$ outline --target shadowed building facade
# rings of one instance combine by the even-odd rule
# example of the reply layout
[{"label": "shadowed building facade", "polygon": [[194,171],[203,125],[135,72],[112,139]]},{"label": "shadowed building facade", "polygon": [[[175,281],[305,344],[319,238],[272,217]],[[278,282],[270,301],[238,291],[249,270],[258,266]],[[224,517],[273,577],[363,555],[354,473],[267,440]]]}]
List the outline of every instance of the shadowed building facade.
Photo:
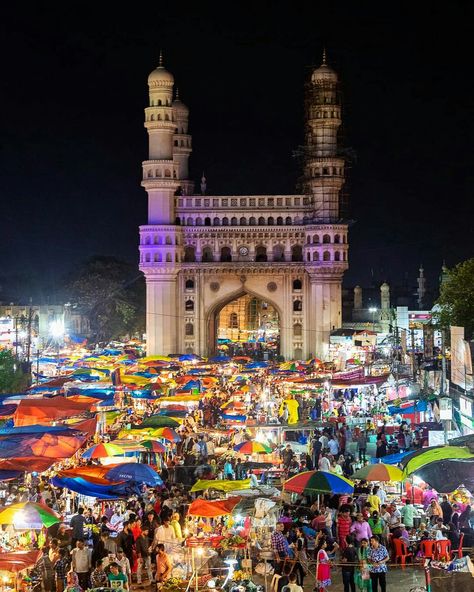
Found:
[{"label": "shadowed building facade", "polygon": [[143,164],[143,186],[148,194],[148,224],[140,227],[140,269],[145,273],[147,289],[147,348],[149,354],[192,353],[208,355],[216,352],[220,318],[229,329],[230,320],[224,307],[240,298],[257,300],[256,308],[269,306],[276,311],[279,325],[279,353],[287,359],[303,359],[312,356],[325,357],[331,329],[341,327],[341,281],[348,264],[348,228],[341,212],[341,196],[345,178],[344,163],[338,140],[341,116],[337,74],[324,62],[313,71],[306,85],[305,143],[302,149],[303,173],[299,183],[300,193],[293,195],[267,195],[221,196],[207,195],[204,177],[200,194],[195,196],[188,172],[188,160],[193,146],[188,131],[189,110],[174,93],[174,76],[164,68],[161,58],[159,65],[148,77],[149,105],[145,110],[145,124],[149,139],[149,157]]}]

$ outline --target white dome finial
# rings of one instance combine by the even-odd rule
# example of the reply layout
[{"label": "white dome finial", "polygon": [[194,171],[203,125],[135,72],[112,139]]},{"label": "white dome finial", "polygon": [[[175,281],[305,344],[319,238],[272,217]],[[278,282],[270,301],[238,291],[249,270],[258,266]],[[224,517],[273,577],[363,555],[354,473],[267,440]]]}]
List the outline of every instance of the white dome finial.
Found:
[{"label": "white dome finial", "polygon": [[159,57],[159,67],[163,67],[163,52],[164,51],[160,50]]},{"label": "white dome finial", "polygon": [[326,65],[327,64],[326,59],[326,49],[324,46],[323,48],[322,61],[322,65]]}]

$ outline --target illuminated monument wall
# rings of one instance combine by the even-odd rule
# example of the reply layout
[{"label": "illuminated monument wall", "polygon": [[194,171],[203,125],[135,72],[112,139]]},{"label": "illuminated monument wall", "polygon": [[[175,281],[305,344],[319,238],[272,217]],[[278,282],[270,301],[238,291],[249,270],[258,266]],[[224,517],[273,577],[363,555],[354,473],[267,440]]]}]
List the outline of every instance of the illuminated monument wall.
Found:
[{"label": "illuminated monument wall", "polygon": [[188,129],[189,109],[177,98],[173,98],[174,77],[164,67],[160,58],[159,66],[148,76],[149,105],[145,110],[145,124],[149,139],[149,159],[143,162],[143,186],[148,194],[148,224],[140,227],[140,269],[145,273],[147,290],[147,346],[149,355],[190,352],[207,355],[215,351],[218,314],[226,304],[244,294],[250,294],[273,305],[279,313],[281,353],[287,359],[303,359],[312,356],[325,357],[330,331],[341,326],[341,285],[343,273],[348,267],[348,229],[340,214],[341,192],[344,182],[344,160],[339,156],[337,136],[341,121],[337,75],[325,62],[313,72],[306,88],[306,119],[303,176],[301,180],[302,193],[297,195],[210,196],[193,194],[193,184],[188,177],[188,162],[192,144]]}]

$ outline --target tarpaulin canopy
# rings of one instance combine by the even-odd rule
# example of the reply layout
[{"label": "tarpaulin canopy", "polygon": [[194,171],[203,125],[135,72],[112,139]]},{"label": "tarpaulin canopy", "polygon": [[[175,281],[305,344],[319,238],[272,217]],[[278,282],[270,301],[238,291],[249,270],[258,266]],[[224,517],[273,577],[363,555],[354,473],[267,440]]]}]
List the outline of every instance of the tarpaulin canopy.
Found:
[{"label": "tarpaulin canopy", "polygon": [[31,400],[25,399],[21,400],[15,413],[14,418],[15,427],[25,426],[51,422],[79,415],[90,410],[91,406],[90,402],[81,402],[62,397],[56,397],[49,399],[37,399]]},{"label": "tarpaulin canopy", "polygon": [[415,451],[406,456],[401,462],[401,465],[404,470],[404,478],[416,472],[423,467],[433,462],[449,459],[459,460],[466,459],[474,459],[474,455],[467,447],[445,446],[439,446],[435,447],[430,447]]},{"label": "tarpaulin canopy", "polygon": [[18,470],[31,473],[32,472],[44,472],[54,464],[55,458],[36,457],[32,456],[31,457],[4,459],[0,459],[0,471]]},{"label": "tarpaulin canopy", "polygon": [[122,493],[116,490],[116,486],[111,484],[107,485],[100,485],[91,482],[81,477],[69,477],[57,475],[51,481],[55,487],[67,488],[80,494],[101,499],[117,499]]},{"label": "tarpaulin canopy", "polygon": [[35,550],[33,551],[19,551],[0,553],[0,570],[15,572],[21,571],[25,569],[33,567],[42,555],[42,550]]},{"label": "tarpaulin canopy", "polygon": [[60,434],[42,434],[22,435],[3,437],[0,441],[0,459],[7,459],[31,457],[35,456],[57,458],[69,458],[74,455],[84,442],[88,436],[78,432],[78,436],[71,436]]},{"label": "tarpaulin canopy", "polygon": [[227,492],[232,491],[251,489],[250,479],[240,480],[202,480],[200,479],[194,484],[190,490],[190,492],[200,491],[210,489],[215,489]]},{"label": "tarpaulin canopy", "polygon": [[230,514],[241,499],[240,497],[232,497],[224,500],[216,500],[212,501],[201,499],[194,500],[190,505],[188,511],[188,515],[207,517],[216,517]]},{"label": "tarpaulin canopy", "polygon": [[419,401],[419,402],[411,405],[405,406],[388,406],[388,410],[390,415],[401,414],[401,415],[406,414],[412,414],[416,412],[422,412],[426,411],[428,407],[428,403],[425,401]]}]

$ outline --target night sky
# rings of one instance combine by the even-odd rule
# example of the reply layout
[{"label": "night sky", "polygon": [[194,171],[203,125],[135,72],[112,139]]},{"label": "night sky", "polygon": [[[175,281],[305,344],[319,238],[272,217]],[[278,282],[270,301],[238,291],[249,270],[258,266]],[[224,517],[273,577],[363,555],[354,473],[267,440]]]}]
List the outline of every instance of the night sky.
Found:
[{"label": "night sky", "polygon": [[350,267],[345,284],[386,281],[399,284],[407,274],[413,284],[421,261],[433,286],[444,258],[449,266],[473,255],[473,149],[474,145],[472,40],[474,11],[467,2],[444,2],[339,2],[127,3],[127,10],[116,3],[64,3],[54,10],[48,5],[3,8],[0,29],[2,60],[0,187],[2,201],[1,262],[1,299],[46,299],[78,263],[92,255],[112,255],[132,261],[137,261],[138,225],[146,223],[146,193],[140,188],[141,163],[146,157],[147,140],[143,122],[148,73],[157,66],[160,47],[164,50],[165,66],[174,74],[183,101],[189,106],[194,149],[190,170],[198,188],[202,169],[206,173],[209,194],[257,194],[294,193],[298,166],[291,153],[303,140],[303,82],[311,66],[319,65],[323,46],[327,47],[328,61],[339,73],[343,83],[345,144],[357,154],[350,172]]}]

